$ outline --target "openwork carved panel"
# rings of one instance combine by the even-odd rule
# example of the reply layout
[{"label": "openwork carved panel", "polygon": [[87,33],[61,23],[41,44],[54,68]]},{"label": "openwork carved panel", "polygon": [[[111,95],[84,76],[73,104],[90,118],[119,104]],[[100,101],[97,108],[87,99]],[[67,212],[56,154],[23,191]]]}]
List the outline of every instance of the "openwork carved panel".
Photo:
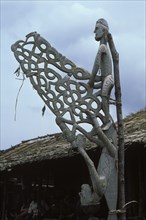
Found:
[{"label": "openwork carved panel", "polygon": [[[91,122],[89,118],[87,117],[86,110],[91,110],[102,123],[104,122],[104,114],[102,113],[101,100],[101,93],[100,89],[96,90],[88,86],[87,81],[90,77],[90,73],[83,69],[78,67],[71,61],[61,54],[54,48],[43,38],[35,32],[34,32],[27,35],[25,41],[18,41],[12,45],[12,50],[17,60],[20,64],[21,68],[24,73],[30,80],[33,86],[37,91],[40,96],[53,113],[63,121],[67,125],[70,130],[74,135],[78,131],[85,134],[89,134],[92,129]],[[86,126],[87,124],[89,128],[89,131]]]}]

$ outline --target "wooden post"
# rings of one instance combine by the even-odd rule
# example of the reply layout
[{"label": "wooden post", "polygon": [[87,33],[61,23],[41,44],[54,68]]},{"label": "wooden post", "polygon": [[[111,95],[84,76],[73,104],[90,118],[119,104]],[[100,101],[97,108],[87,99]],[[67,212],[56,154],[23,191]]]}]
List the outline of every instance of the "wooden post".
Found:
[{"label": "wooden post", "polygon": [[118,131],[118,147],[119,145],[118,154],[118,206],[120,207],[117,207],[121,210],[119,213],[119,220],[125,220],[126,218],[126,214],[124,209],[123,211],[123,208],[125,204],[125,187],[124,168],[125,161],[124,158],[124,128],[122,112],[121,90],[120,82],[119,69],[119,55],[115,47],[112,36],[109,32],[108,36],[109,48],[110,46],[111,53],[113,60],[114,73],[115,87],[116,106],[117,115]]}]

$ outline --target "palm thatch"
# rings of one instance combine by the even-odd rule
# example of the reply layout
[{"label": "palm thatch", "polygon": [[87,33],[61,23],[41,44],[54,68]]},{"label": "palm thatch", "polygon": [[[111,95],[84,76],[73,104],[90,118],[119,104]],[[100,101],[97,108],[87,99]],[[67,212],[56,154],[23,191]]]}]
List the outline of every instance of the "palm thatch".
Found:
[{"label": "palm thatch", "polygon": [[125,145],[132,145],[134,143],[141,143],[146,144],[146,109],[144,109],[134,114],[132,114],[128,116],[124,119],[125,133]]},{"label": "palm thatch", "polygon": [[[10,149],[2,151],[0,151],[0,171],[5,171],[10,169],[15,166],[18,166],[23,165],[27,163],[39,162],[45,160],[50,160],[62,158],[67,157],[71,157],[78,153],[71,151],[71,147],[69,143],[66,141],[61,133],[56,134],[52,135],[48,135],[41,137],[36,138],[29,140],[23,141],[19,144],[10,148]],[[130,145],[134,143],[140,144],[140,143],[145,145],[146,143],[146,109],[131,115],[125,118],[124,122],[125,130],[125,146]],[[93,150],[99,147],[95,144],[88,141],[87,142],[87,150]]]}]

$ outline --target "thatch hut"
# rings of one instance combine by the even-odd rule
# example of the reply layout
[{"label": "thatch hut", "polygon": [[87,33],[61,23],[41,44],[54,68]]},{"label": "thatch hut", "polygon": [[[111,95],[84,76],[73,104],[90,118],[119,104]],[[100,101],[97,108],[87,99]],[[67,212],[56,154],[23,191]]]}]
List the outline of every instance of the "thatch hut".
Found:
[{"label": "thatch hut", "polygon": [[[21,204],[30,196],[30,192],[35,188],[39,192],[39,196],[44,191],[49,203],[51,203],[52,197],[59,201],[66,195],[70,195],[78,200],[78,194],[81,184],[84,183],[89,182],[89,175],[84,161],[78,153],[72,151],[69,143],[64,138],[60,132],[59,134],[49,135],[32,139],[30,140],[23,141],[19,144],[8,149],[0,152],[0,170],[1,178],[0,182],[1,198],[0,202],[1,212],[1,218],[5,219],[6,214],[16,212],[19,210]],[[142,219],[146,218],[146,109],[136,113],[137,114],[132,114],[124,119],[125,133],[125,186],[126,202],[132,202],[127,207],[127,219]],[[101,151],[99,147],[88,141],[87,144],[87,152],[97,167]],[[106,213],[102,216],[105,220],[107,211],[105,205],[105,201],[102,202],[101,213]],[[8,219],[13,219],[11,214]]]}]

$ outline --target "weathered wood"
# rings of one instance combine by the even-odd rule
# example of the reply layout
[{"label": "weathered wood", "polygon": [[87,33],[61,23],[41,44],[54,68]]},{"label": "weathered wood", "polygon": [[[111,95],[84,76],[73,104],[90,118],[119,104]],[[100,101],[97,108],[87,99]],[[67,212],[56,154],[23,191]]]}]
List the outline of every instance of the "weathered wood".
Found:
[{"label": "weathered wood", "polygon": [[118,178],[118,199],[119,203],[118,205],[120,210],[122,210],[121,213],[119,215],[119,220],[124,220],[126,219],[126,215],[124,209],[123,211],[122,208],[125,204],[125,187],[124,168],[124,128],[122,112],[122,108],[121,91],[120,79],[119,72],[119,55],[115,47],[115,45],[111,34],[108,34],[108,40],[110,49],[113,60],[114,74],[115,84],[115,88],[116,106],[117,115],[118,131],[118,147],[119,145],[118,154],[118,167],[119,171]]}]

